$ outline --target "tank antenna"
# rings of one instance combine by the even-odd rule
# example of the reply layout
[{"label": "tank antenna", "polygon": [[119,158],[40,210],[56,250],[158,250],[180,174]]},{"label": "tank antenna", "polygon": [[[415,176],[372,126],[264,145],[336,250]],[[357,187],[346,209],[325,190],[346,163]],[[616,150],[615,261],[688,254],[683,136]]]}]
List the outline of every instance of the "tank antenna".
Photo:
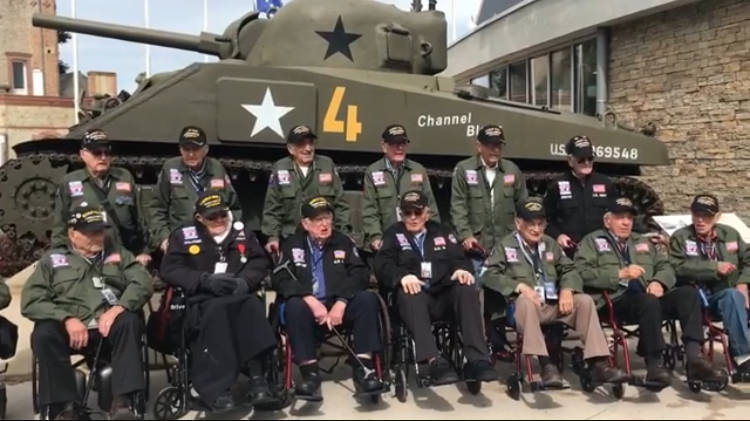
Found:
[{"label": "tank antenna", "polygon": [[429,10],[432,11],[436,10],[437,0],[429,0]]},{"label": "tank antenna", "polygon": [[412,0],[412,11],[416,12],[420,12],[422,9],[422,1],[420,0]]}]

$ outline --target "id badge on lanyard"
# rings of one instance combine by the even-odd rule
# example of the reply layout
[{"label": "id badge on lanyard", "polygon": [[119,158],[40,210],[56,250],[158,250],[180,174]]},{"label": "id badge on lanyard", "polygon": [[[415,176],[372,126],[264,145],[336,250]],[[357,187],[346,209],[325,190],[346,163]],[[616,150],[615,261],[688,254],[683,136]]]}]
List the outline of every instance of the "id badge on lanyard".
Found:
[{"label": "id badge on lanyard", "polygon": [[432,266],[431,262],[421,262],[420,268],[421,266],[420,274],[421,272],[421,278],[426,279],[431,279],[432,277]]}]

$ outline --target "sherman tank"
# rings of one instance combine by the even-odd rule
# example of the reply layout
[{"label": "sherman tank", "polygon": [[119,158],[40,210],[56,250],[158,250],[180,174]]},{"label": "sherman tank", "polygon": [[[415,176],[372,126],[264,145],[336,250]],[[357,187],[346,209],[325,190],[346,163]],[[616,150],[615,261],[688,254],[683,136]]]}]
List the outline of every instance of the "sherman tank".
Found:
[{"label": "sherman tank", "polygon": [[210,155],[219,159],[230,173],[242,201],[247,224],[258,226],[270,165],[286,153],[284,135],[294,124],[308,124],[318,135],[318,151],[333,158],[355,206],[365,167],[381,156],[381,132],[388,123],[404,123],[411,139],[410,156],[426,165],[444,218],[449,200],[452,168],[458,160],[473,153],[476,133],[483,124],[495,123],[503,125],[508,142],[503,155],[515,161],[526,174],[530,190],[541,195],[548,180],[566,169],[564,143],[575,134],[586,134],[596,143],[598,170],[614,177],[621,193],[631,197],[645,215],[661,214],[663,205],[652,188],[634,178],[643,166],[668,164],[667,148],[656,139],[631,130],[608,127],[596,118],[562,113],[493,98],[480,86],[457,86],[452,78],[438,76],[447,66],[446,18],[432,0],[426,9],[416,0],[409,12],[371,0],[298,0],[288,3],[269,19],[252,12],[229,24],[223,34],[204,33],[192,35],[38,14],[32,18],[36,26],[193,51],[218,57],[218,61],[192,64],[184,68],[142,79],[132,96],[115,99],[94,113],[84,115],[64,138],[33,140],[15,146],[16,158],[0,168],[0,228],[6,237],[0,244],[1,271],[8,274],[34,260],[48,243],[56,182],[68,171],[82,166],[77,153],[81,134],[92,128],[105,129],[113,143],[114,165],[128,167],[147,194],[164,160],[177,154],[178,132],[186,125],[200,125],[209,137]]}]

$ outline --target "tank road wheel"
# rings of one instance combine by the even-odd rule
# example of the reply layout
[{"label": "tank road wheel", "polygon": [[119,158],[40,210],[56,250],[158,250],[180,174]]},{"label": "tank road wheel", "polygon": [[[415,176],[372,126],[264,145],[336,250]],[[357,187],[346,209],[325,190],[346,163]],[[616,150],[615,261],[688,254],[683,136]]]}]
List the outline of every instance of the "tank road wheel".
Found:
[{"label": "tank road wheel", "polygon": [[4,235],[0,237],[0,274],[9,276],[37,259],[49,240],[48,233],[53,223],[54,196],[58,183],[67,172],[67,166],[53,167],[47,157],[35,155],[9,161],[0,168],[0,228]]}]

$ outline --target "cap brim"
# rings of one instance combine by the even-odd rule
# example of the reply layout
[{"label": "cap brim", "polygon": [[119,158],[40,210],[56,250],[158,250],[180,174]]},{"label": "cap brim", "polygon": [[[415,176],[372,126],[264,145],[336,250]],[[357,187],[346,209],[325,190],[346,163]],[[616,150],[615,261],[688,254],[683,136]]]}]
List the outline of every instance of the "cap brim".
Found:
[{"label": "cap brim", "polygon": [[395,144],[410,143],[410,139],[404,136],[396,136],[392,137],[389,137],[384,139],[384,143]]},{"label": "cap brim", "polygon": [[629,213],[633,215],[637,215],[637,211],[633,208],[625,207],[616,207],[611,209],[608,211],[616,214]]},{"label": "cap brim", "polygon": [[227,213],[231,210],[227,207],[223,207],[219,206],[221,207],[217,207],[205,210],[201,212],[197,212],[204,217],[208,217],[218,213],[225,212]]},{"label": "cap brim", "polygon": [[542,212],[520,212],[516,214],[520,218],[526,221],[532,221],[536,219],[541,219],[546,220],[546,214]]},{"label": "cap brim", "polygon": [[299,143],[307,139],[310,139],[315,140],[319,137],[313,133],[309,133],[311,134],[300,135],[291,137],[287,139],[287,143]]},{"label": "cap brim", "polygon": [[700,213],[707,214],[713,216],[715,216],[719,211],[700,204],[693,204],[690,209],[692,213]]},{"label": "cap brim", "polygon": [[97,222],[95,223],[74,225],[73,228],[77,231],[89,234],[101,232],[105,230],[111,226],[105,222]]},{"label": "cap brim", "polygon": [[306,212],[305,218],[314,218],[322,214],[329,213],[333,214],[334,212],[333,208],[329,206],[319,208],[315,208]]},{"label": "cap brim", "polygon": [[571,155],[576,158],[583,158],[594,157],[594,153],[592,148],[588,147],[590,148],[587,148],[577,149],[572,152]]},{"label": "cap brim", "polygon": [[504,138],[502,137],[496,136],[492,136],[490,137],[485,137],[481,139],[479,139],[480,142],[484,144],[505,144],[506,142]]},{"label": "cap brim", "polygon": [[206,145],[206,143],[204,142],[193,140],[180,140],[179,143],[180,146],[194,146],[201,147]]}]

